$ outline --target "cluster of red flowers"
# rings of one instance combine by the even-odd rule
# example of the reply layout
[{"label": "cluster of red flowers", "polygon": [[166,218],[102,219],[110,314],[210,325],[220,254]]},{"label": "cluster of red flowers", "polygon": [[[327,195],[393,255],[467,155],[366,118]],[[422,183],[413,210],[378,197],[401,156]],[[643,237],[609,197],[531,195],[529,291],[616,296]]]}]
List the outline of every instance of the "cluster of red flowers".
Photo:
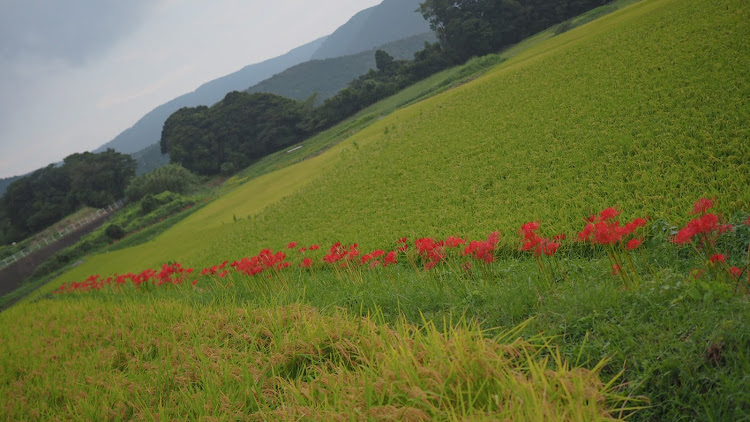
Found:
[{"label": "cluster of red flowers", "polygon": [[[357,244],[346,245],[336,242],[323,257],[307,256],[312,252],[318,251],[321,246],[316,244],[301,248],[297,242],[289,242],[285,248],[297,251],[299,257],[290,261],[287,253],[264,248],[257,256],[245,257],[231,264],[227,261],[200,271],[201,276],[224,278],[233,271],[243,276],[255,276],[267,272],[278,272],[294,266],[303,269],[311,269],[317,265],[339,268],[367,268],[386,267],[397,264],[401,255],[413,265],[421,260],[426,270],[431,270],[449,257],[451,250],[457,250],[451,255],[470,259],[460,266],[467,270],[471,268],[471,259],[485,263],[493,263],[500,237],[499,232],[493,232],[483,240],[470,240],[456,236],[449,236],[442,240],[427,237],[416,239],[414,243],[414,252],[410,252],[406,237],[399,239],[395,248],[388,251],[381,249],[362,254]],[[712,200],[703,198],[695,203],[693,213],[699,216],[688,223],[671,241],[678,244],[689,243],[700,234],[709,268],[722,266],[736,280],[744,273],[740,268],[727,266],[727,257],[714,249],[719,235],[733,229],[730,225],[720,223],[719,217],[708,212],[714,205]],[[642,238],[634,236],[637,230],[646,225],[646,218],[637,218],[623,225],[617,218],[621,212],[614,208],[608,208],[595,215],[590,216],[585,227],[576,237],[579,241],[597,245],[622,245],[629,251],[638,248],[643,242]],[[149,269],[137,274],[114,275],[105,279],[95,274],[83,281],[63,284],[55,293],[95,290],[111,285],[122,285],[130,281],[137,287],[145,283],[153,286],[183,284],[194,270],[176,263],[163,265],[159,271]],[[540,222],[530,222],[520,226],[521,250],[531,252],[542,266],[540,256],[555,256],[565,239],[565,234],[559,234],[550,239],[539,234]],[[617,249],[609,249],[615,274],[623,276],[625,262],[636,270],[629,257],[620,255]],[[199,280],[193,279],[192,284],[197,284]],[[635,275],[629,274],[628,281]]]},{"label": "cluster of red flowers", "polygon": [[[633,234],[635,230],[646,225],[647,221],[643,218],[637,218],[630,222],[622,225],[619,220],[614,220],[621,213],[616,209],[611,207],[604,210],[598,215],[593,215],[586,219],[587,223],[583,231],[578,233],[578,240],[600,245],[612,245],[624,242],[625,239]],[[627,242],[626,247],[629,250],[635,249],[642,243],[642,239],[632,239]]]},{"label": "cluster of red flowers", "polygon": [[[65,283],[59,288],[52,293],[57,294],[78,291],[80,292],[94,290],[99,290],[105,286],[114,285],[125,285],[129,279],[136,286],[140,286],[145,283],[157,286],[161,286],[165,284],[178,285],[183,283],[188,280],[188,276],[195,271],[191,268],[185,268],[179,263],[172,264],[163,264],[160,271],[149,269],[145,270],[138,274],[130,273],[122,275],[116,274],[103,279],[100,275],[92,275],[82,282],[77,282]],[[194,279],[193,284],[198,282]]]},{"label": "cluster of red flowers", "polygon": [[486,263],[490,263],[494,262],[494,253],[499,242],[500,236],[499,232],[492,232],[485,240],[479,241],[471,241],[462,254],[465,256],[473,257],[478,260]]},{"label": "cluster of red flowers", "polygon": [[537,222],[530,222],[522,225],[520,232],[523,243],[521,249],[523,251],[529,251],[533,252],[534,256],[538,257],[542,255],[552,256],[557,252],[561,245],[561,242],[567,237],[563,234],[555,235],[551,241],[549,238],[542,238],[537,232],[541,225]]},{"label": "cluster of red flowers", "polygon": [[[708,260],[709,268],[716,272],[716,269],[723,268],[720,272],[725,271],[733,280],[738,280],[744,271],[736,266],[728,267],[726,255],[717,251],[717,241],[722,234],[732,231],[733,227],[729,224],[721,223],[719,216],[708,211],[714,207],[714,200],[705,198],[702,198],[695,202],[691,213],[698,216],[688,222],[686,226],[679,230],[671,241],[677,244],[691,244],[697,238],[699,242],[696,250],[700,250]],[[750,217],[748,217],[745,224],[750,225]],[[698,273],[695,269],[693,273]]]},{"label": "cluster of red flowers", "polygon": [[[463,238],[455,236],[449,236],[444,240],[439,240],[427,237],[418,239],[414,242],[418,254],[425,261],[425,269],[429,270],[435,267],[442,261],[447,258],[449,249],[457,249],[466,244],[461,254],[463,256],[487,263],[494,263],[494,256],[500,237],[499,232],[492,232],[486,239],[469,241]],[[464,264],[465,269],[470,267],[470,263],[468,262]]]},{"label": "cluster of red flowers", "polygon": [[694,204],[694,209],[692,213],[700,216],[690,221],[677,234],[672,241],[678,244],[684,244],[691,243],[696,236],[701,236],[703,241],[709,241],[719,235],[732,230],[732,226],[728,224],[720,224],[718,215],[706,212],[714,206],[713,200],[702,198]]}]

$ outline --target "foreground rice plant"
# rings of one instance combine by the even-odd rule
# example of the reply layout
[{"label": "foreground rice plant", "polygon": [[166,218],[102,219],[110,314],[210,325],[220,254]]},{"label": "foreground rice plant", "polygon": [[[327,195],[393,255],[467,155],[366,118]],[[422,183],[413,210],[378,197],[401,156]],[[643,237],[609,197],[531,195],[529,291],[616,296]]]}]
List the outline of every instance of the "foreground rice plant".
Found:
[{"label": "foreground rice plant", "polygon": [[[217,418],[223,420],[352,420],[456,420],[579,421],[614,420],[631,412],[634,401],[618,395],[614,379],[605,385],[598,377],[603,361],[591,370],[571,367],[543,337],[521,340],[518,336],[521,327],[489,336],[475,325],[464,322],[448,324],[439,331],[431,322],[419,328],[401,321],[393,326],[377,323],[378,317],[353,317],[339,310],[324,314],[311,307],[300,305],[255,309],[214,306],[201,308],[187,307],[173,301],[160,301],[158,305],[129,302],[110,306],[108,314],[90,314],[98,302],[86,300],[45,304],[50,312],[19,323],[13,333],[0,331],[0,362],[5,370],[0,375],[0,418],[12,420],[33,419],[136,420]],[[10,342],[10,335],[26,337],[27,342]]]}]

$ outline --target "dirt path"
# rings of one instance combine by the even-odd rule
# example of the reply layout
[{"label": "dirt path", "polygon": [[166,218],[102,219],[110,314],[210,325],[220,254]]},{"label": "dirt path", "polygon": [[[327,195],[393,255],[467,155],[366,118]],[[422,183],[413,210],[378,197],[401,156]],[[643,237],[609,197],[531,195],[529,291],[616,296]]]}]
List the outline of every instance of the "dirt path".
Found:
[{"label": "dirt path", "polygon": [[40,265],[56,253],[63,249],[73,245],[82,237],[99,227],[107,220],[111,213],[107,213],[82,226],[56,242],[39,250],[28,256],[0,270],[0,296],[10,293],[19,287],[35,270]]}]

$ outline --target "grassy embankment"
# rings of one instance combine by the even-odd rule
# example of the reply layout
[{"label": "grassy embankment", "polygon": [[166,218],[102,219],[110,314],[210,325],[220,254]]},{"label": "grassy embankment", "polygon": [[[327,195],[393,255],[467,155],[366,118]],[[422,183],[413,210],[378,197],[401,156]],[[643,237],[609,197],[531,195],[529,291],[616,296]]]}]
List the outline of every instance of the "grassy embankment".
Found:
[{"label": "grassy embankment", "polygon": [[[700,196],[718,196],[719,212],[734,217],[737,228],[722,247],[731,248],[730,263],[741,266],[749,234],[740,223],[748,213],[750,151],[748,117],[750,52],[748,46],[750,10],[744,2],[658,1],[640,3],[527,49],[478,79],[383,118],[318,157],[248,181],[146,245],[92,259],[59,281],[82,280],[90,274],[137,271],[172,259],[199,268],[257,253],[262,246],[280,249],[289,241],[311,243],[359,242],[365,250],[393,247],[397,237],[461,235],[475,239],[497,229],[504,231],[497,262],[469,277],[447,266],[428,273],[400,265],[387,272],[297,271],[293,277],[202,277],[196,286],[76,294],[24,304],[1,315],[4,366],[16,371],[3,380],[4,410],[24,401],[45,415],[63,412],[72,417],[99,416],[110,406],[120,415],[211,415],[217,412],[318,417],[388,405],[392,417],[484,415],[515,407],[500,394],[499,378],[545,385],[534,373],[542,356],[556,356],[594,370],[604,379],[628,382],[617,390],[605,389],[580,368],[560,392],[576,390],[560,406],[555,395],[523,412],[561,408],[572,421],[591,418],[573,410],[586,408],[600,415],[619,404],[613,393],[648,396],[651,407],[634,415],[642,419],[740,420],[748,415],[750,319],[746,297],[721,280],[691,281],[688,270],[707,266],[685,249],[670,244],[659,220],[683,225],[692,202]],[[564,245],[560,260],[569,277],[551,284],[538,272],[532,258],[516,259],[518,226],[538,219],[550,233],[565,232],[570,236],[583,227],[582,218],[613,204],[623,210],[627,219],[648,214],[651,222],[646,237],[646,266],[637,265],[640,282],[625,291],[600,250]],[[485,378],[427,364],[432,376],[411,367],[387,368],[392,362],[414,362],[397,354],[392,360],[377,354],[405,353],[420,362],[448,353],[437,349],[457,344],[434,334],[423,319],[440,321],[448,314],[479,318],[484,328],[502,327],[505,332],[534,317],[519,329],[523,338],[536,339],[540,331],[554,337],[550,348],[514,367],[511,377],[494,370]],[[422,332],[435,343],[412,339],[400,346],[369,333],[360,337],[363,322],[334,307],[356,314],[374,312],[397,328],[400,318],[428,327]],[[39,408],[60,364],[81,380],[58,392],[51,408]],[[278,314],[298,312],[299,301],[325,310],[309,325],[314,337]],[[477,359],[495,356],[486,347],[513,350],[511,337],[499,342],[474,341]],[[396,391],[370,390],[367,383],[347,384],[343,378],[392,382]],[[98,378],[116,368],[106,395],[96,395]],[[61,331],[75,332],[88,347],[77,353]],[[380,359],[348,360],[350,347]],[[487,363],[457,359],[461,367],[487,369]],[[106,327],[127,327],[122,344]],[[575,386],[605,394],[589,401]],[[23,363],[24,349],[42,351],[50,349]],[[250,321],[278,325],[264,334]],[[558,362],[548,367],[567,378],[565,363]],[[396,382],[386,370],[415,376]],[[115,357],[91,355],[102,344]],[[331,333],[340,324],[356,324],[360,328]],[[363,339],[387,345],[384,349],[362,345]],[[416,335],[402,325],[397,339]],[[457,336],[470,336],[472,330],[456,329]],[[12,330],[11,321],[29,320]],[[74,406],[81,392],[89,398]],[[24,315],[45,315],[35,322]]]}]

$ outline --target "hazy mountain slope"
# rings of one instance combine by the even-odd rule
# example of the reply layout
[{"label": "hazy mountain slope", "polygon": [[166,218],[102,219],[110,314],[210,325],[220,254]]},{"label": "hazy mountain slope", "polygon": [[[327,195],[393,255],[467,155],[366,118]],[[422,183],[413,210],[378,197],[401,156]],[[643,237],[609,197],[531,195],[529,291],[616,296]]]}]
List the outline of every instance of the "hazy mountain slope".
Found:
[{"label": "hazy mountain slope", "polygon": [[193,92],[180,96],[154,109],[143,117],[131,127],[97,150],[102,151],[108,148],[112,148],[120,152],[133,153],[141,150],[155,143],[159,142],[163,125],[167,118],[173,113],[183,107],[191,107],[201,105],[210,105],[220,100],[230,91],[245,89],[289,67],[308,60],[313,53],[326,38],[321,38],[297,48],[281,56],[259,63],[251,65],[231,74],[209,82],[201,86]]},{"label": "hazy mountain slope", "polygon": [[[272,93],[295,99],[302,100],[307,98],[314,93],[318,93],[317,101],[320,102],[332,96],[345,87],[352,80],[376,67],[375,58],[375,48],[357,54],[322,60],[312,60],[292,67],[248,89],[249,93],[264,92]],[[397,59],[412,59],[415,52],[422,50],[425,42],[433,42],[437,39],[432,31],[421,34],[387,44],[379,47]]]},{"label": "hazy mountain slope", "polygon": [[150,172],[169,163],[169,154],[161,154],[161,149],[159,143],[155,143],[137,152],[130,154],[136,161],[137,165],[136,170],[136,175],[139,175]]},{"label": "hazy mountain slope", "polygon": [[314,54],[312,59],[323,59],[358,53],[394,41],[430,31],[429,25],[416,10],[422,0],[384,0],[380,5],[364,10],[356,15],[327,38]]}]

